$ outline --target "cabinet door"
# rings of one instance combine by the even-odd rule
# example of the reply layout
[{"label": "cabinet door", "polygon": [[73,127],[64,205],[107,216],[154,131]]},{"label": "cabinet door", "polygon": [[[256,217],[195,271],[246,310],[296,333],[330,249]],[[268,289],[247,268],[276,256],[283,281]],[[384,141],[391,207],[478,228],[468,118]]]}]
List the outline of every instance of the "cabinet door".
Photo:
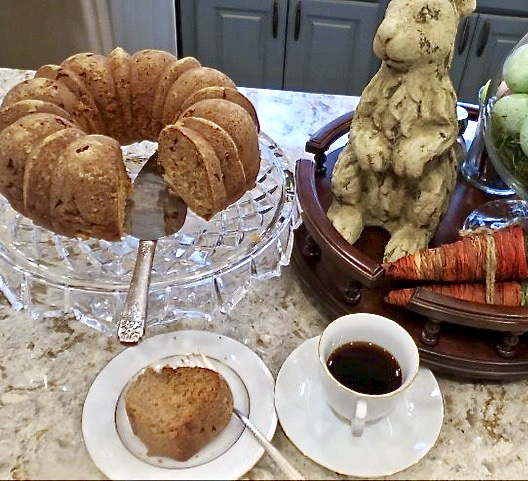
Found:
[{"label": "cabinet door", "polygon": [[217,68],[231,77],[239,86],[282,89],[283,64],[287,9],[287,0],[180,0],[180,26],[182,33],[182,54],[195,56],[203,65]]},{"label": "cabinet door", "polygon": [[472,41],[478,22],[479,14],[473,14],[462,19],[460,24],[455,42],[452,62],[450,72],[450,76],[452,80],[455,91],[459,91],[463,78],[468,57],[468,53],[471,48]]},{"label": "cabinet door", "polygon": [[370,67],[373,54],[372,44],[378,20],[378,4],[365,2],[342,0],[300,0],[296,2],[290,1],[286,50],[284,88],[290,90],[337,94],[359,95],[370,79]]},{"label": "cabinet door", "polygon": [[499,71],[503,62],[510,51],[524,35],[528,30],[528,18],[497,15],[479,14],[477,23],[469,51],[458,93],[459,100],[477,103],[478,99],[478,89],[489,79],[494,77]]}]

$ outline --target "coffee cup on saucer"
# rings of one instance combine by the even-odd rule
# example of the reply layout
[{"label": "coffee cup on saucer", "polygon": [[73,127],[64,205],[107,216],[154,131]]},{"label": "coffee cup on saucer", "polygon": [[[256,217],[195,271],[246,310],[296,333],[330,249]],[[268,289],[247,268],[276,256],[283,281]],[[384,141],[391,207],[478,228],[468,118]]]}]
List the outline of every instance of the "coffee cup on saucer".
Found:
[{"label": "coffee cup on saucer", "polygon": [[368,313],[356,313],[343,316],[330,323],[319,338],[318,349],[321,382],[328,403],[338,415],[350,421],[352,436],[359,436],[363,434],[366,423],[379,419],[389,414],[415,380],[419,369],[419,355],[417,346],[411,336],[399,324],[385,317]]}]

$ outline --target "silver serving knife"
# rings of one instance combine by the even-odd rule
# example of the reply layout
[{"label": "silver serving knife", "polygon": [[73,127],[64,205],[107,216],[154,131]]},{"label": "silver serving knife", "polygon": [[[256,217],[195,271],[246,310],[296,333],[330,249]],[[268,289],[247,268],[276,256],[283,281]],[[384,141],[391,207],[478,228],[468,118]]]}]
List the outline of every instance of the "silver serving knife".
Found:
[{"label": "silver serving knife", "polygon": [[157,152],[155,152],[141,169],[133,183],[133,193],[127,200],[127,233],[139,239],[139,243],[136,261],[123,311],[118,323],[117,334],[119,341],[126,344],[136,344],[144,334],[147,313],[149,286],[154,255],[158,239],[176,232],[183,226],[188,209],[182,199],[170,193],[162,177],[157,164]]}]

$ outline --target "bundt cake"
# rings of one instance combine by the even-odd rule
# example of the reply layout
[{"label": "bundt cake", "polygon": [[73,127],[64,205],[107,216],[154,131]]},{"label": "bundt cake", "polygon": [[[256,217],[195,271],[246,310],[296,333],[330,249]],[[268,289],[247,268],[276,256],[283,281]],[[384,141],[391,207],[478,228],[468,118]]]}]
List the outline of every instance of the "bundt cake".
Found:
[{"label": "bundt cake", "polygon": [[142,50],[131,55],[117,47],[107,56],[91,53],[82,53],[71,56],[59,65],[45,65],[36,70],[35,77],[15,85],[4,97],[0,111],[0,192],[16,210],[37,224],[62,235],[117,240],[124,235],[127,199],[133,187],[126,170],[120,146],[143,140],[158,142],[158,161],[167,185],[199,216],[208,219],[234,202],[255,185],[260,163],[258,139],[259,122],[253,105],[237,88],[231,79],[217,70],[203,66],[192,57],[178,59],[168,52],[150,49]]},{"label": "bundt cake", "polygon": [[182,367],[174,368],[167,366],[157,371],[149,367],[129,385],[124,395],[125,407],[132,430],[143,442],[148,449],[148,456],[165,456],[181,461],[186,461],[219,435],[228,424],[233,412],[233,395],[226,381],[218,372],[200,367]]}]

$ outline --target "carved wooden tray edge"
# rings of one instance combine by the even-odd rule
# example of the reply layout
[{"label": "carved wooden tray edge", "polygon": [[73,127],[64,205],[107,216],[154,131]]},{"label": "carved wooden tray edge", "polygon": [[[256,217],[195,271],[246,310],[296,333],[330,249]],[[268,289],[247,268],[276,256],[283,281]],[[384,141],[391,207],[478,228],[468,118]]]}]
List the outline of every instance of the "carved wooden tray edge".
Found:
[{"label": "carved wooden tray edge", "polygon": [[[522,334],[528,330],[528,312],[527,308],[491,306],[448,299],[425,290],[418,290],[408,310],[387,305],[382,299],[390,284],[385,278],[380,264],[364,248],[370,249],[378,233],[372,233],[358,245],[350,246],[335,230],[326,216],[330,198],[329,179],[339,150],[328,154],[321,150],[347,131],[352,115],[345,115],[326,126],[307,142],[307,151],[314,153],[316,162],[301,158],[296,165],[296,187],[302,211],[303,225],[296,233],[292,257],[293,265],[300,271],[305,288],[330,319],[352,312],[374,312],[393,318],[409,331],[418,344],[423,362],[433,369],[464,377],[498,380],[528,378],[528,345]],[[489,198],[460,178],[452,207],[442,223],[455,224],[475,206]],[[436,244],[453,241],[458,229],[445,229],[435,240]],[[377,240],[378,250],[383,241]],[[462,210],[457,206],[457,202],[463,204]]]}]

